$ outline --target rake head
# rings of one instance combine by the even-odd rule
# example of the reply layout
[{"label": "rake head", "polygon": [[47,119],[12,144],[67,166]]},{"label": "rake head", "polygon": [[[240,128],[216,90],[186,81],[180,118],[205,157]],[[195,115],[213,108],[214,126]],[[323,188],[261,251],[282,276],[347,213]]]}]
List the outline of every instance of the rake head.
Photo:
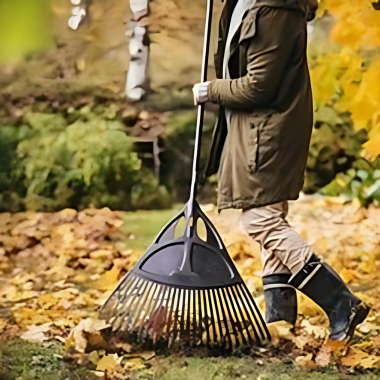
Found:
[{"label": "rake head", "polygon": [[[153,243],[133,269],[124,276],[113,293],[102,308],[102,314],[112,326],[112,331],[123,331],[128,334],[136,333],[141,340],[151,340],[155,342],[162,338],[168,341],[169,346],[178,341],[194,345],[220,346],[224,348],[232,348],[239,345],[254,345],[270,340],[269,332],[253,299],[226,250],[222,241],[215,228],[203,212],[195,200],[190,200],[181,213],[164,227]],[[175,239],[175,230],[181,218],[185,218],[186,222],[185,234]],[[204,241],[198,236],[199,221],[203,221],[208,237]]]}]

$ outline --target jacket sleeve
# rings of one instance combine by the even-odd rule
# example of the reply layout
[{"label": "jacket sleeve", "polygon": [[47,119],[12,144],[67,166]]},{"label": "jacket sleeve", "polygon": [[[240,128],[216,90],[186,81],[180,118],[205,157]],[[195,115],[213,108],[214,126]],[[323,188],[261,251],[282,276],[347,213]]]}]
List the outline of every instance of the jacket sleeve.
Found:
[{"label": "jacket sleeve", "polygon": [[302,31],[294,26],[300,24],[294,21],[299,15],[297,11],[285,9],[264,7],[260,11],[257,17],[256,34],[250,39],[247,51],[247,74],[243,77],[236,79],[218,79],[211,82],[208,87],[208,97],[210,101],[229,108],[233,108],[249,110],[259,107],[263,107],[270,106],[274,100],[282,79],[286,73],[286,69]]}]

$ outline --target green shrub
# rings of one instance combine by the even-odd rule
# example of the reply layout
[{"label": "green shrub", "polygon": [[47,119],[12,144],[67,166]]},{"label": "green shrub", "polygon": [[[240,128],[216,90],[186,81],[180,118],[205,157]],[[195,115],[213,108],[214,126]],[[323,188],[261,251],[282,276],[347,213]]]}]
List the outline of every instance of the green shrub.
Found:
[{"label": "green shrub", "polygon": [[332,182],[320,190],[323,195],[332,196],[340,196],[346,201],[350,201],[356,198],[362,206],[367,206],[373,202],[376,206],[380,206],[380,157],[371,163],[363,159],[357,160],[350,169],[343,173],[339,173]]},{"label": "green shrub", "polygon": [[338,173],[347,171],[358,158],[359,158],[363,143],[368,139],[367,132],[364,130],[355,131],[352,124],[351,116],[348,112],[340,113],[333,108],[328,106],[320,106],[315,114],[315,127],[313,131],[310,145],[304,189],[305,193],[314,193],[332,181]]},{"label": "green shrub", "polygon": [[[89,105],[78,111],[72,110],[68,116],[61,114],[26,113],[23,119],[23,125],[19,127],[0,127],[0,139],[7,148],[0,156],[0,181],[1,186],[0,209],[5,210],[17,208],[13,203],[18,203],[18,209],[26,209],[51,211],[67,207],[105,207],[127,210],[137,207],[165,207],[170,204],[170,200],[164,189],[160,187],[150,171],[141,168],[141,162],[132,148],[132,142],[125,133],[125,127],[116,117],[118,111],[110,107],[105,109],[99,108],[92,111]],[[143,199],[147,200],[146,205]]]}]

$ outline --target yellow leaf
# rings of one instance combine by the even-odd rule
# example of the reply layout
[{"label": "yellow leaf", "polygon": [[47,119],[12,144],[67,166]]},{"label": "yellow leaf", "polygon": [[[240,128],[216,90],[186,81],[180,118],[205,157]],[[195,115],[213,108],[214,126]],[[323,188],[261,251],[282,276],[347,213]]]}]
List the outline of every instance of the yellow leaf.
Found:
[{"label": "yellow leaf", "polygon": [[312,359],[313,354],[311,353],[308,354],[304,356],[299,356],[295,359],[296,363],[300,366],[311,370],[315,370],[316,368],[316,364]]},{"label": "yellow leaf", "polygon": [[93,364],[97,365],[100,359],[98,352],[95,350],[96,351],[92,351],[88,356],[88,358]]},{"label": "yellow leaf", "polygon": [[367,153],[373,157],[376,157],[380,155],[380,135],[379,138],[374,139],[376,138],[371,139],[363,145],[363,146]]},{"label": "yellow leaf", "polygon": [[115,355],[105,355],[98,361],[97,366],[97,370],[101,371],[110,370],[114,369],[118,364],[114,356]]},{"label": "yellow leaf", "polygon": [[345,268],[343,268],[340,272],[340,274],[343,279],[347,284],[349,283],[356,278],[357,278],[356,272],[353,270]]},{"label": "yellow leaf", "polygon": [[351,348],[348,354],[344,357],[343,357],[341,361],[343,365],[348,366],[360,366],[364,368],[373,368],[378,367],[378,362],[379,364],[380,357],[374,355],[370,355],[362,351],[354,349]]}]

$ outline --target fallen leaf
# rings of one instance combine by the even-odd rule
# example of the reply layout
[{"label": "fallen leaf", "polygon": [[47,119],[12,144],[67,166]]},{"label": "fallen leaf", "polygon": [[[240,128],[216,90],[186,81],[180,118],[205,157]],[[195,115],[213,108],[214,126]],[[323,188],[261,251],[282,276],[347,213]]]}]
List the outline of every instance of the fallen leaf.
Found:
[{"label": "fallen leaf", "polygon": [[344,282],[348,284],[358,277],[356,271],[349,269],[343,268],[340,272],[340,276],[343,278]]},{"label": "fallen leaf", "polygon": [[88,343],[85,333],[97,335],[97,336],[101,337],[100,332],[102,330],[109,327],[105,320],[101,320],[92,318],[88,318],[83,320],[70,332],[69,336],[66,340],[65,347],[67,351],[73,348],[80,353],[84,353]]},{"label": "fallen leaf", "polygon": [[153,351],[146,351],[141,353],[140,352],[140,356],[143,360],[147,361],[151,359],[155,356],[155,352]]},{"label": "fallen leaf", "polygon": [[331,360],[331,349],[329,346],[323,345],[317,354],[315,360],[316,365],[319,367],[323,367],[328,366]]},{"label": "fallen leaf", "polygon": [[100,359],[98,352],[96,350],[89,353],[88,358],[93,364],[97,365]]},{"label": "fallen leaf", "polygon": [[346,345],[347,344],[343,341],[333,340],[328,340],[325,346],[329,348],[331,351],[332,352],[337,351],[345,347]]},{"label": "fallen leaf", "polygon": [[280,342],[280,339],[291,340],[295,339],[294,338],[294,334],[290,331],[293,329],[293,325],[285,321],[277,321],[279,322],[275,322],[267,324],[267,326],[272,338],[272,341],[271,341],[274,346],[278,346]]},{"label": "fallen leaf", "polygon": [[323,326],[318,326],[310,324],[310,323],[308,320],[304,319],[301,323],[301,327],[303,327],[307,334],[308,334],[318,339],[324,339],[326,335],[327,331],[326,330]]},{"label": "fallen leaf", "polygon": [[298,365],[304,368],[310,369],[311,370],[315,370],[316,368],[316,364],[312,359],[313,355],[314,354],[310,353],[304,356],[298,356],[295,360]]},{"label": "fallen leaf", "polygon": [[48,338],[44,333],[48,332],[50,328],[50,326],[54,323],[50,322],[49,322],[39,326],[34,325],[30,326],[27,327],[28,331],[24,332],[20,337],[24,340],[28,341],[32,343],[40,343],[46,340],[48,340]]},{"label": "fallen leaf", "polygon": [[104,356],[98,361],[96,370],[99,371],[112,370],[117,367],[118,363],[117,362],[117,358],[115,358],[116,353],[115,355],[106,355]]},{"label": "fallen leaf", "polygon": [[379,363],[380,357],[378,356],[370,355],[362,351],[356,349],[350,348],[349,352],[346,356],[341,359],[341,363],[346,366],[360,366],[364,368],[377,368]]}]

